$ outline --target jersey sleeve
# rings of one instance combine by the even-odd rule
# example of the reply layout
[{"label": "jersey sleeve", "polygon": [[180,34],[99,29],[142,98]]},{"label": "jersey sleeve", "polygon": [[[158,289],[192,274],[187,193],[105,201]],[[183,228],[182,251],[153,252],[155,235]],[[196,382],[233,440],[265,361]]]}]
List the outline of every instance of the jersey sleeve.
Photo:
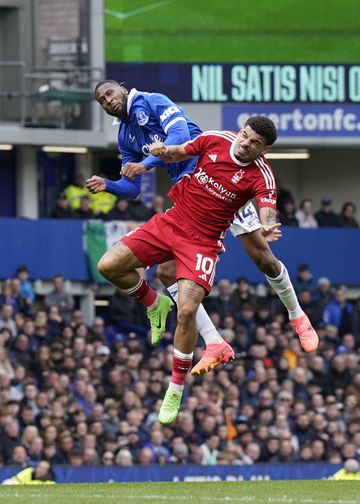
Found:
[{"label": "jersey sleeve", "polygon": [[[166,136],[164,143],[166,145],[180,145],[186,142],[190,139],[190,133],[186,119],[182,109],[173,102],[167,97],[164,95],[155,93],[148,96],[148,103],[152,114],[158,122],[160,126],[163,130]],[[156,166],[165,166],[161,159],[155,156],[149,155],[142,161],[148,170]]]},{"label": "jersey sleeve", "polygon": [[203,134],[201,134],[186,144],[185,149],[186,153],[190,156],[198,156],[202,154],[206,149],[210,147],[211,141],[211,137],[207,135]]},{"label": "jersey sleeve", "polygon": [[112,181],[108,179],[104,179],[105,181],[106,187],[105,191],[116,196],[120,198],[130,199],[134,199],[140,194],[141,186],[141,175],[138,175],[133,181],[124,177],[117,181]]},{"label": "jersey sleeve", "polygon": [[266,207],[272,208],[276,211],[277,198],[276,183],[270,166],[261,158],[255,162],[258,169],[256,175],[253,186],[254,195],[259,208]]}]

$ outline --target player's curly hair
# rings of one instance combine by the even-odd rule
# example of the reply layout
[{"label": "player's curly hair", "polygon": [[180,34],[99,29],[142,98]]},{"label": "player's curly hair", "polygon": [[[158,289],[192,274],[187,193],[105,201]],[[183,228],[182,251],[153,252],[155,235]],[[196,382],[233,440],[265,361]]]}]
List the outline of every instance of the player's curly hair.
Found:
[{"label": "player's curly hair", "polygon": [[276,141],[277,137],[277,131],[275,125],[272,120],[265,116],[260,115],[256,115],[251,117],[246,121],[244,126],[249,125],[253,131],[265,138],[266,142],[266,145],[272,145]]},{"label": "player's curly hair", "polygon": [[106,79],[99,81],[96,85],[94,91],[95,96],[97,91],[102,85],[106,84],[110,84],[114,86],[118,86],[120,87],[125,85],[125,82],[120,82],[120,83],[112,79]]}]

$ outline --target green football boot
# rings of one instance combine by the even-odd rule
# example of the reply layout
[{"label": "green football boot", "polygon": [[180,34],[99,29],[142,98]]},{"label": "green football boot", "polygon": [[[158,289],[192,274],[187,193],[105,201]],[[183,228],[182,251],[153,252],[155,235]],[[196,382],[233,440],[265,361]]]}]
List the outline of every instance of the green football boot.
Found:
[{"label": "green football boot", "polygon": [[173,388],[168,388],[164,398],[159,412],[158,419],[161,424],[166,425],[170,424],[177,418],[179,411],[181,403],[183,392],[177,390]]},{"label": "green football boot", "polygon": [[154,308],[150,310],[147,310],[147,315],[149,319],[151,328],[151,344],[156,347],[160,342],[165,329],[167,316],[169,312],[172,308],[174,304],[172,300],[168,296],[162,295],[158,295],[158,305]]}]

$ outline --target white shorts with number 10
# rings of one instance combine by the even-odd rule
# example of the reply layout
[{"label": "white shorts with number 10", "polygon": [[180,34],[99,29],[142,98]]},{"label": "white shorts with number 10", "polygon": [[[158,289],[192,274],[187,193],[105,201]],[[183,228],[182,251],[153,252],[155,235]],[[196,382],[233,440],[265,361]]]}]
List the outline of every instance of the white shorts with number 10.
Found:
[{"label": "white shorts with number 10", "polygon": [[250,233],[256,230],[261,228],[261,224],[256,210],[253,204],[251,202],[240,208],[233,221],[230,227],[230,230],[233,236],[236,237],[246,233]]}]

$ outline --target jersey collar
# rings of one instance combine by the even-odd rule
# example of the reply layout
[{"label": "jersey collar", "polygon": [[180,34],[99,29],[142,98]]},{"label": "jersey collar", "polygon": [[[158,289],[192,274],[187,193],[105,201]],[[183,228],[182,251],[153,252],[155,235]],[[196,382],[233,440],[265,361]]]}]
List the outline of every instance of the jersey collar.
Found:
[{"label": "jersey collar", "polygon": [[240,166],[247,166],[252,163],[251,162],[247,163],[244,163],[237,159],[234,154],[234,147],[236,142],[236,138],[232,143],[230,149],[230,155],[233,161]]},{"label": "jersey collar", "polygon": [[130,109],[134,98],[137,93],[138,92],[136,88],[132,88],[129,93],[127,103],[127,113],[129,116]]}]

